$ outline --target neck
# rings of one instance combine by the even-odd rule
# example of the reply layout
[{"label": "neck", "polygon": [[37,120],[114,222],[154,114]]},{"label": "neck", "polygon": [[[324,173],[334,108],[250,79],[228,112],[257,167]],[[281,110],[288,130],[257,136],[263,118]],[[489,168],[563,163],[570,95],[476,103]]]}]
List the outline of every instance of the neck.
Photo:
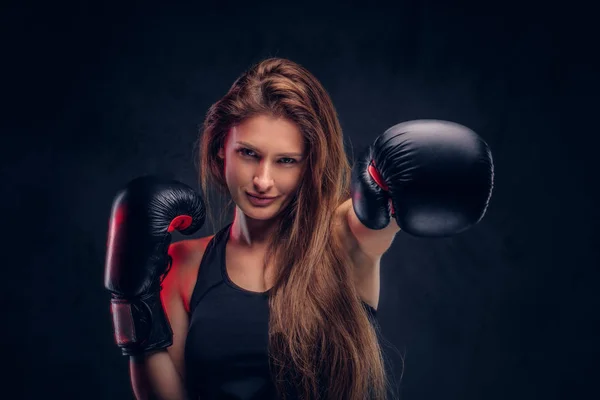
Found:
[{"label": "neck", "polygon": [[248,250],[263,250],[267,247],[269,240],[274,232],[277,225],[277,219],[263,220],[257,220],[247,217],[236,205],[235,214],[230,233],[230,240],[237,246],[245,248]]}]

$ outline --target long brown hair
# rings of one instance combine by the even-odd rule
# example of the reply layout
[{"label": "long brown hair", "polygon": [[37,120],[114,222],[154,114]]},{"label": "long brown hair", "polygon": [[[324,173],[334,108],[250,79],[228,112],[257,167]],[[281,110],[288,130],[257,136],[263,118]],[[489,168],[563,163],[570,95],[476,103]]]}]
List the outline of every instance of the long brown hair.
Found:
[{"label": "long brown hair", "polygon": [[329,95],[316,78],[302,66],[286,59],[269,58],[255,65],[238,78],[225,96],[211,106],[205,119],[199,141],[200,181],[210,210],[209,190],[212,185],[222,195],[228,194],[224,173],[224,164],[217,154],[231,128],[249,118],[259,115],[285,118],[297,124],[304,138],[308,156],[304,173],[295,196],[278,220],[277,230],[269,243],[265,265],[274,259],[276,267],[275,282],[270,294],[269,354],[271,359],[271,369],[280,398],[285,398],[291,388],[300,399],[345,399],[349,400],[384,399],[389,386],[384,359],[376,329],[371,323],[355,287],[349,257],[334,233],[334,210],[350,196],[350,166],[345,152],[341,126]]}]

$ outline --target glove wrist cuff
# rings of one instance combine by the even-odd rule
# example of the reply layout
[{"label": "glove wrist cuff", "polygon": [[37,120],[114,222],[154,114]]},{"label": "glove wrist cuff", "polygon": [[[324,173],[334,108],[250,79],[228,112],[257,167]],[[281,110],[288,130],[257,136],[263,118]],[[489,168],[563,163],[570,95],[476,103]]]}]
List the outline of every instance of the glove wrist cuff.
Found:
[{"label": "glove wrist cuff", "polygon": [[172,343],[172,331],[161,301],[160,289],[145,293],[135,298],[125,298],[113,296],[111,300],[111,311],[113,323],[115,341],[122,351],[123,355],[131,356],[140,355],[148,351],[169,347]]}]

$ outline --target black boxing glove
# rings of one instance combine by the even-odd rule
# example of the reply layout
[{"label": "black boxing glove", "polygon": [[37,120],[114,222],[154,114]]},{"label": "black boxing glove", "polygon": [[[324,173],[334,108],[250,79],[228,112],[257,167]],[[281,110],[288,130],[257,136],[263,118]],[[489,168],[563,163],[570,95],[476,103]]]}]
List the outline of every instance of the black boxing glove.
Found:
[{"label": "black boxing glove", "polygon": [[111,310],[115,339],[123,354],[130,356],[140,355],[148,351],[162,349],[172,345],[172,331],[160,298],[161,284],[169,269],[172,261],[167,251],[171,242],[171,232],[176,229],[186,235],[193,234],[203,226],[205,219],[205,206],[202,198],[191,188],[180,182],[149,176],[145,176],[133,180],[115,196],[110,218],[105,269],[105,286],[111,293]]},{"label": "black boxing glove", "polygon": [[395,218],[400,229],[414,236],[423,237],[445,237],[464,231],[481,220],[486,212],[493,188],[494,169],[491,151],[479,136],[466,127],[452,122],[436,120],[417,120],[398,124],[388,129],[376,139],[372,146],[366,149],[353,166],[351,190],[354,210],[358,218],[366,227],[376,230],[385,228],[390,223],[390,216]]}]

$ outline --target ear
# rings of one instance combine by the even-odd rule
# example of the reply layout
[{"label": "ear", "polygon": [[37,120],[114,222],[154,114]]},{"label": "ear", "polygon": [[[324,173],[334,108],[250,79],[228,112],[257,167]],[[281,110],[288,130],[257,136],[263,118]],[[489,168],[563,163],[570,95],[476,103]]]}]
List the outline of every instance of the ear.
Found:
[{"label": "ear", "polygon": [[217,154],[220,159],[224,159],[224,151],[223,147],[221,147],[218,152],[218,154]]}]

